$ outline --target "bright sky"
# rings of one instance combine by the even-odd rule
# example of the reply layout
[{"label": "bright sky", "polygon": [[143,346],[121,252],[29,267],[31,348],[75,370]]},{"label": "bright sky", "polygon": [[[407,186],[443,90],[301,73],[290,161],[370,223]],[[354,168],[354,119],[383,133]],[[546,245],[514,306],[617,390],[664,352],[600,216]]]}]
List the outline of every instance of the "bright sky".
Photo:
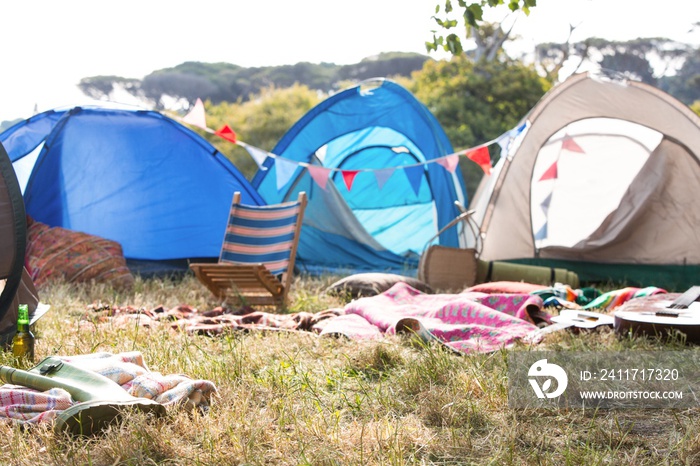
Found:
[{"label": "bright sky", "polygon": [[[348,2],[329,0],[189,0],[122,0],[118,2],[97,0],[34,0],[3,2],[0,35],[2,74],[0,81],[0,121],[31,116],[36,106],[39,111],[86,102],[75,85],[85,76],[111,75],[140,79],[154,70],[175,66],[185,61],[226,62],[248,67],[288,64],[300,62],[348,64],[382,52],[397,51],[427,53],[424,46],[435,26],[431,19],[437,0],[355,0]],[[696,0],[539,0],[530,16],[517,18],[515,31],[520,35],[523,50],[532,49],[536,43],[566,41],[570,23],[579,26],[573,37],[574,42],[593,36],[616,40],[658,36],[700,45],[700,31],[689,34],[692,23],[700,21],[700,2]],[[492,19],[504,19],[506,10],[492,13]]]}]

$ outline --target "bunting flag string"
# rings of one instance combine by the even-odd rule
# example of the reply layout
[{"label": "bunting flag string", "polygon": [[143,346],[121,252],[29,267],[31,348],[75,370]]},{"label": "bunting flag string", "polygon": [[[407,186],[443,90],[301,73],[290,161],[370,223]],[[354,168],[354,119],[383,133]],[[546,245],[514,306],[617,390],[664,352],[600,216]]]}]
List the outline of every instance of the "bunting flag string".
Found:
[{"label": "bunting flag string", "polygon": [[[562,155],[562,151],[566,151],[584,154],[586,153],[571,135],[565,134],[561,141],[561,145],[554,161],[549,167],[541,176],[538,181],[557,180],[559,176],[558,169],[558,164]],[[554,183],[551,183],[549,193],[540,204],[545,219],[544,223],[534,236],[535,240],[542,241],[546,239],[548,234],[548,223],[549,211],[554,192]]]},{"label": "bunting flag string", "polygon": [[[494,139],[474,147],[427,161],[406,165],[384,168],[372,168],[351,170],[313,165],[306,162],[293,161],[256,147],[239,140],[234,130],[225,123],[219,130],[213,130],[207,126],[204,105],[198,98],[191,110],[182,118],[176,116],[174,118],[203,130],[242,147],[247,151],[261,170],[268,170],[265,161],[269,158],[273,159],[277,168],[276,173],[277,187],[279,191],[287,184],[298,168],[306,168],[316,184],[325,190],[331,172],[340,172],[346,187],[350,190],[357,175],[361,172],[373,172],[380,190],[397,169],[402,169],[414,191],[418,193],[427,165],[431,163],[437,163],[450,173],[454,173],[459,163],[460,154],[465,156],[481,167],[486,175],[491,175],[492,165],[488,147],[494,144],[500,144],[502,155],[506,152],[511,140],[521,134],[527,127],[526,122]],[[584,152],[573,139],[569,137],[562,142],[562,148],[577,152]]]}]

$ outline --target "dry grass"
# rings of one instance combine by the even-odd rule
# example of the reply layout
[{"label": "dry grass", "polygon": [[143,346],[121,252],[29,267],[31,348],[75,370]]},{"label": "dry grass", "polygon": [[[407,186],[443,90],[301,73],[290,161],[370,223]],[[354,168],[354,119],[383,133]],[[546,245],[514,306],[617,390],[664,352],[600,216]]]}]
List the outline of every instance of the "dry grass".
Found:
[{"label": "dry grass", "polygon": [[[380,464],[621,464],[700,464],[700,422],[697,410],[566,411],[562,410],[517,411],[507,408],[506,352],[462,357],[437,346],[428,346],[406,337],[370,342],[353,342],[301,333],[266,332],[230,333],[216,338],[140,328],[113,328],[109,324],[87,328],[78,324],[90,303],[152,307],[159,304],[169,307],[186,303],[204,310],[218,305],[191,276],[181,280],[138,280],[132,292],[120,293],[103,286],[70,286],[59,283],[41,290],[41,298],[53,308],[37,325],[37,359],[54,354],[77,354],[98,351],[141,351],[151,370],[167,373],[181,373],[214,381],[220,392],[208,414],[201,414],[174,409],[157,421],[135,413],[96,438],[76,439],[57,437],[47,428],[24,429],[6,424],[0,425],[1,464],[190,465],[268,464],[351,465]],[[661,343],[647,340],[620,340],[609,329],[585,335],[557,334],[548,339],[547,349],[576,350],[628,349],[659,349]],[[334,278],[297,280],[291,311],[318,311],[341,304],[321,292]],[[2,353],[0,363],[15,364],[10,355]]]}]

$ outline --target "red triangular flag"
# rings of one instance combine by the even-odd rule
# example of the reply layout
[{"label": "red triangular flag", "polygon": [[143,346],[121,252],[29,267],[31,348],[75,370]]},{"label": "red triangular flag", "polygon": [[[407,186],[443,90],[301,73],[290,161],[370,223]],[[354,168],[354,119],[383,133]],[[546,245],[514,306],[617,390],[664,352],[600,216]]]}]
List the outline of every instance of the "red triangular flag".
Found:
[{"label": "red triangular flag", "polygon": [[567,135],[565,135],[562,141],[562,145],[561,148],[573,152],[585,153],[585,151],[577,144],[573,138]]},{"label": "red triangular flag", "polygon": [[355,176],[360,172],[357,170],[343,170],[341,171],[344,182],[349,192],[350,190],[351,192],[352,185],[355,178]]},{"label": "red triangular flag", "polygon": [[479,148],[471,150],[466,152],[466,157],[476,163],[481,167],[485,174],[490,175],[492,166],[489,153],[487,145]]},{"label": "red triangular flag", "polygon": [[558,175],[557,165],[557,161],[556,161],[546,170],[538,181],[542,181],[552,179],[557,179]]},{"label": "red triangular flag", "polygon": [[226,123],[225,125],[214,133],[217,135],[233,143],[237,142],[236,134]]}]

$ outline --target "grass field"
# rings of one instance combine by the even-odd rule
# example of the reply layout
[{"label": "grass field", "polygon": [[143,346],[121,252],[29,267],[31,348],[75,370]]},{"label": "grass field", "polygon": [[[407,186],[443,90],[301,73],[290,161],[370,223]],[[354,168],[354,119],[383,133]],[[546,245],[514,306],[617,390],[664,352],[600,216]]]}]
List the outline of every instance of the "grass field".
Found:
[{"label": "grass field", "polygon": [[[37,324],[37,361],[46,356],[105,352],[141,351],[150,369],[165,374],[178,373],[215,382],[219,392],[207,414],[171,408],[165,418],[153,419],[134,413],[99,436],[75,439],[54,435],[49,427],[24,428],[0,423],[0,464],[35,465],[218,465],[241,464],[323,465],[422,464],[560,464],[685,465],[700,464],[700,418],[698,410],[515,410],[508,408],[506,350],[486,355],[462,356],[406,336],[363,342],[318,337],[309,333],[273,332],[235,332],[216,337],[192,336],[174,331],[79,325],[92,303],[154,307],[160,304],[169,307],[184,303],[206,310],[219,305],[197,281],[188,276],[181,280],[141,280],[129,292],[121,293],[104,286],[70,286],[58,283],[40,290],[42,300],[53,307]],[[608,329],[577,335],[565,332],[550,335],[537,349],[569,351],[685,349],[699,355],[696,349],[648,339],[620,338]],[[343,304],[322,293],[333,277],[318,279],[301,278],[295,284],[290,312],[321,310]],[[0,363],[16,365],[10,353],[2,353]]]}]

